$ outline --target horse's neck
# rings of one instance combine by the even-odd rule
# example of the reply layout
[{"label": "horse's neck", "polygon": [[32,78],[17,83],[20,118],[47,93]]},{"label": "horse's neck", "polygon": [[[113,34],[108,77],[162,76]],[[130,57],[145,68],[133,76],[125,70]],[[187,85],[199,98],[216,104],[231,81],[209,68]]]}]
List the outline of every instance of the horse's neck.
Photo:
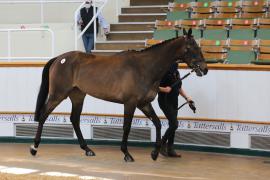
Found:
[{"label": "horse's neck", "polygon": [[179,50],[179,44],[183,44],[181,42],[182,38],[180,39],[176,39],[166,43],[166,44],[155,47],[152,49],[147,50],[144,52],[144,56],[149,57],[144,59],[147,64],[145,65],[145,69],[146,67],[148,73],[155,79],[152,80],[160,80],[162,77],[173,63],[175,62],[177,54],[176,56],[176,52],[178,48]]}]

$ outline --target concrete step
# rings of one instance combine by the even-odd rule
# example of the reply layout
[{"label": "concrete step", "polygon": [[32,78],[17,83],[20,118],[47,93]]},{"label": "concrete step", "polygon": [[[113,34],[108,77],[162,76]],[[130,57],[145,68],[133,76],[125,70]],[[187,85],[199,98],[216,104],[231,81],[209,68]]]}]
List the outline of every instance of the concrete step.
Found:
[{"label": "concrete step", "polygon": [[92,53],[96,55],[106,56],[110,56],[115,54],[116,53],[123,51],[121,50],[92,50]]},{"label": "concrete step", "polygon": [[123,14],[119,15],[119,22],[155,22],[157,20],[165,20],[166,18],[166,13],[158,13],[156,14]]},{"label": "concrete step", "polygon": [[125,23],[111,24],[110,26],[110,30],[113,31],[152,31],[154,28],[155,24],[150,22],[149,23],[145,22],[147,23]]},{"label": "concrete step", "polygon": [[136,50],[140,49],[145,48],[145,41],[102,41],[98,42],[96,42],[96,49],[99,50],[121,50],[136,49]]},{"label": "concrete step", "polygon": [[168,7],[167,5],[165,6],[140,6],[126,7],[122,8],[121,12],[123,13],[121,14],[144,14],[161,13],[167,13],[168,11]]},{"label": "concrete step", "polygon": [[132,40],[140,40],[151,39],[153,36],[153,31],[121,31],[117,32],[117,31],[115,32],[110,32],[107,36],[107,40],[111,41],[115,41]]},{"label": "concrete step", "polygon": [[168,5],[169,2],[173,2],[173,0],[130,0],[130,5],[133,6],[139,6],[154,5]]}]

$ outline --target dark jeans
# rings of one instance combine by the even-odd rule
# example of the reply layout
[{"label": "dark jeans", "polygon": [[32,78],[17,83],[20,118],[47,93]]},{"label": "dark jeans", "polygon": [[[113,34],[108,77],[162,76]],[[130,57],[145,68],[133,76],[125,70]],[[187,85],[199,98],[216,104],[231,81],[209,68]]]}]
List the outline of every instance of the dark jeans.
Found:
[{"label": "dark jeans", "polygon": [[94,47],[94,34],[92,33],[84,33],[82,37],[86,53],[91,53],[91,51]]},{"label": "dark jeans", "polygon": [[162,138],[162,143],[166,143],[168,139],[168,147],[172,147],[174,143],[175,132],[177,129],[179,124],[177,119],[178,109],[177,111],[178,103],[178,96],[170,96],[163,94],[159,94],[158,98],[158,102],[161,109],[168,120],[169,122],[169,127]]}]

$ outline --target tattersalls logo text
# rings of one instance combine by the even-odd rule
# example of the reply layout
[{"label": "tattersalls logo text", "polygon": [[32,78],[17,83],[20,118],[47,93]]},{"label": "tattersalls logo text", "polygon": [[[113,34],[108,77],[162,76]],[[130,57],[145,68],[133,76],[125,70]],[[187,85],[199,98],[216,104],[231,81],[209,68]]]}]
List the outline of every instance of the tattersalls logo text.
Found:
[{"label": "tattersalls logo text", "polygon": [[219,123],[215,122],[214,123],[208,122],[193,122],[193,127],[194,129],[209,130],[221,131],[225,131],[226,129],[225,123],[221,122],[222,123],[217,122]]}]

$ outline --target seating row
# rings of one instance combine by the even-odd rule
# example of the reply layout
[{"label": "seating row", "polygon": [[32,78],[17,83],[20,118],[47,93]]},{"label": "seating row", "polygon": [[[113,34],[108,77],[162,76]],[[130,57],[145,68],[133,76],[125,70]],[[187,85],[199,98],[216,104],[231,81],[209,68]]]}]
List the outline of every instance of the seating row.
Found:
[{"label": "seating row", "polygon": [[190,20],[168,21],[156,21],[155,25],[156,29],[154,35],[154,39],[160,39],[164,40],[173,38],[178,35],[182,35],[182,30],[180,29],[187,28],[193,28],[193,34],[196,39],[201,38],[216,40],[214,39],[220,39],[224,40],[228,38],[235,39],[270,39],[270,19],[237,19],[217,20],[205,19],[203,20]]},{"label": "seating row", "polygon": [[215,1],[211,2],[201,2],[179,3],[169,3],[169,7],[168,20],[174,20],[192,18],[246,18],[269,17],[269,1],[238,1],[234,2],[222,1]]},{"label": "seating row", "polygon": [[[224,40],[214,40],[202,39],[198,39],[197,41],[202,50],[202,51],[207,63],[218,63],[241,64],[250,64],[248,63],[259,64],[270,65],[270,40],[234,40],[230,39]],[[148,39],[146,42],[146,46],[151,46],[162,42],[162,40]]]}]

